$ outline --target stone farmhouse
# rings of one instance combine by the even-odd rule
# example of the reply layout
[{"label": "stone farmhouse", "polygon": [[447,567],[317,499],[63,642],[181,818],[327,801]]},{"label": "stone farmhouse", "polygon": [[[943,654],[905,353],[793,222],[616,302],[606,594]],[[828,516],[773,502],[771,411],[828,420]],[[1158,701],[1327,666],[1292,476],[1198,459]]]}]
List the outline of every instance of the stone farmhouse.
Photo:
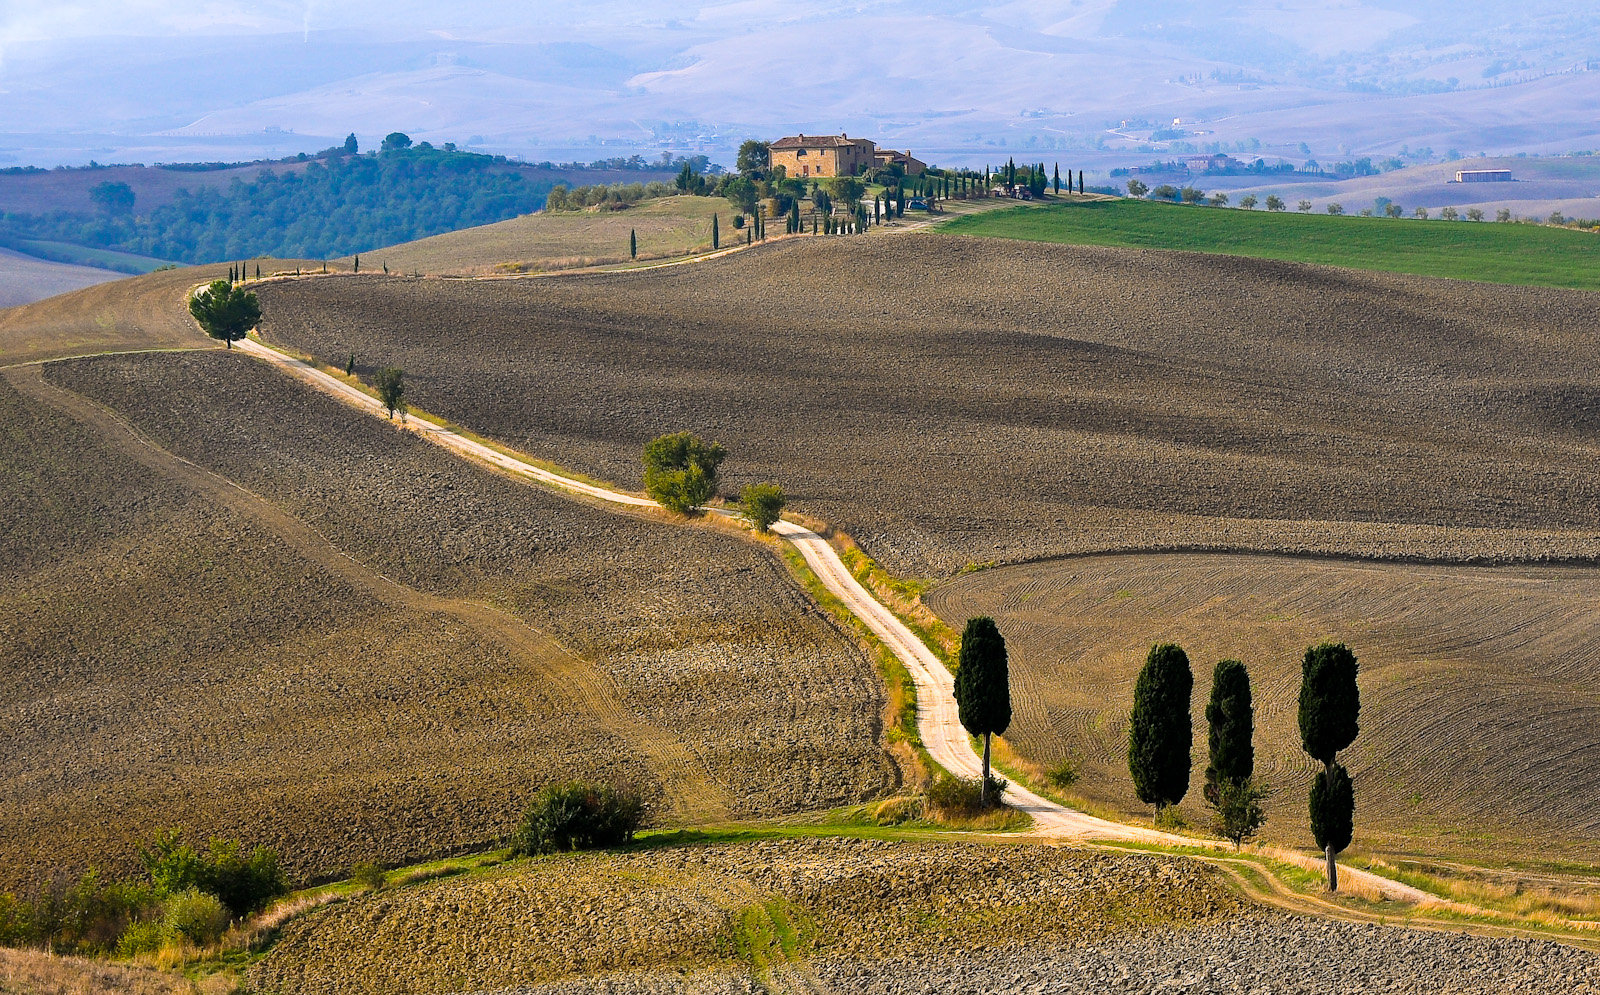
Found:
[{"label": "stone farmhouse", "polygon": [[803,135],[781,138],[769,145],[769,168],[783,167],[790,178],[805,178],[859,175],[874,167],[898,164],[907,175],[921,175],[926,165],[912,157],[910,153],[878,148],[872,140],[851,139],[845,134],[834,136],[809,136]]}]

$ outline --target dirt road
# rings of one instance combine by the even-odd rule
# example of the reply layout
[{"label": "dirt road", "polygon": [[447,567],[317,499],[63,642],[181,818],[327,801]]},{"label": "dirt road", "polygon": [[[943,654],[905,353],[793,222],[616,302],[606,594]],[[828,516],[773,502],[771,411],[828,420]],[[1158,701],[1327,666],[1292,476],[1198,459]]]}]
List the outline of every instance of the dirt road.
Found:
[{"label": "dirt road", "polygon": [[[919,638],[855,579],[830,544],[817,533],[796,524],[779,521],[773,531],[795,546],[831,593],[839,597],[906,666],[917,686],[918,728],[925,747],[935,762],[956,776],[978,778],[982,764],[959,721],[953,691],[953,677]],[[1207,842],[1118,823],[1077,812],[1014,785],[1007,789],[1006,801],[1033,817],[1035,836],[1060,840],[1093,840],[1195,846]],[[413,418],[409,427],[435,443],[518,476],[590,498],[636,508],[659,507],[650,499],[585,483],[533,465],[434,424]],[[248,338],[238,344],[241,349],[307,383],[375,415],[388,416],[379,400],[316,368]],[[1354,868],[1344,868],[1341,874],[1365,883],[1396,900],[1418,902],[1431,898],[1424,892]]]}]

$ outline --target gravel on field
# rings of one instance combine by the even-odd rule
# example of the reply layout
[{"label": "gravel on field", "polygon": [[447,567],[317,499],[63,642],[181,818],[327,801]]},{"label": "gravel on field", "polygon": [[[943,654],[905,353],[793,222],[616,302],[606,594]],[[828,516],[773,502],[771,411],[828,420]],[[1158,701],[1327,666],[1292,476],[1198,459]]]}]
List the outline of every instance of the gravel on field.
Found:
[{"label": "gravel on field", "polygon": [[780,482],[799,508],[847,531],[898,575],[941,577],[965,566],[1106,550],[1199,548],[1480,561],[1575,559],[1600,554],[1600,398],[1586,378],[1600,356],[1589,293],[1468,284],[1245,259],[912,234],[893,238],[796,240],[700,265],[618,275],[487,282],[342,278],[263,287],[264,337],[342,365],[353,351],[362,370],[403,365],[418,405],[533,454],[629,486],[639,485],[639,446],[661,432],[690,429],[729,445],[729,489],[760,478]]}]

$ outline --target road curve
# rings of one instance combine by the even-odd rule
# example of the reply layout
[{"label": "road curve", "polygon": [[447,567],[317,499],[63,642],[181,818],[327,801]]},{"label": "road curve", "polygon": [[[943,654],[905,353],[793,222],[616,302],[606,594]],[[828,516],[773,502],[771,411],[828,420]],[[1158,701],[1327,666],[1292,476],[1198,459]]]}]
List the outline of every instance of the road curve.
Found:
[{"label": "road curve", "polygon": [[[772,530],[793,545],[829,591],[838,597],[906,666],[916,685],[918,729],[925,748],[936,763],[956,776],[975,779],[981,776],[981,762],[958,718],[952,675],[915,633],[854,578],[831,545],[816,532],[786,521],[778,521]],[[1072,810],[1013,784],[1006,790],[1005,801],[1033,817],[1032,835],[1059,840],[1128,842],[1191,847],[1213,845],[1206,841],[1118,823]],[[437,444],[519,476],[609,503],[638,508],[660,508],[649,499],[589,484],[533,465],[422,419],[412,419],[407,426]],[[250,338],[237,343],[240,349],[306,383],[380,417],[388,417],[382,402],[339,379]],[[1417,903],[1435,898],[1420,890],[1356,868],[1341,868],[1341,876],[1367,883],[1391,899]]]}]

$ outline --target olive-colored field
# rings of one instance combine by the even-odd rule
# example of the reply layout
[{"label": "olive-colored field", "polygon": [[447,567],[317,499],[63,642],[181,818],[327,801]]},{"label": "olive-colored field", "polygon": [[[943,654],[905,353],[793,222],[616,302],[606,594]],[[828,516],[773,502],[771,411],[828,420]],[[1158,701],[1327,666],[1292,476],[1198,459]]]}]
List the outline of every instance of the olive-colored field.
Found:
[{"label": "olive-colored field", "polygon": [[847,531],[899,575],[949,576],[967,565],[1107,550],[1199,548],[1473,560],[1580,558],[1600,555],[1600,398],[1587,373],[1600,362],[1592,296],[1579,292],[1466,284],[1226,257],[908,234],[891,237],[795,239],[695,266],[599,276],[482,282],[341,277],[263,287],[264,337],[337,364],[405,367],[417,405],[540,457],[636,488],[641,444],[664,431],[695,430],[730,446],[729,489],[760,478],[783,484],[799,508]]},{"label": "olive-colored field", "polygon": [[1504,284],[1600,290],[1600,235],[1591,232],[1524,224],[1430,221],[1219,209],[1128,199],[1071,203],[1043,209],[1024,208],[955,220],[943,229],[948,233],[1072,244],[1217,253]]},{"label": "olive-colored field", "polygon": [[736,235],[741,243],[745,235],[732,227],[736,209],[723,197],[679,196],[646,201],[622,211],[598,210],[541,212],[486,226],[447,233],[364,254],[363,266],[376,270],[385,264],[396,274],[506,275],[629,262],[629,231],[637,231],[639,258],[643,260],[669,258],[712,249],[712,215],[719,216],[723,246],[732,245]]},{"label": "olive-colored field", "polygon": [[639,785],[660,821],[711,820],[822,808],[866,799],[898,784],[898,772],[878,743],[884,691],[870,663],[799,590],[773,555],[739,538],[606,512],[477,469],[428,443],[329,399],[236,352],[204,351],[103,357],[10,369],[0,390],[0,739],[0,890],[59,871],[128,869],[139,837],[166,824],[278,846],[295,879],[339,873],[359,859],[399,862],[489,841],[509,831],[530,792],[551,779],[589,777]]},{"label": "olive-colored field", "polygon": [[994,569],[952,580],[929,595],[926,602],[953,625],[979,613],[995,616],[1009,643],[1015,717],[1007,738],[1023,755],[1047,767],[1069,755],[1082,761],[1083,778],[1074,790],[1117,810],[1149,813],[1133,796],[1126,763],[1126,729],[1135,678],[1151,643],[1178,642],[1188,651],[1196,678],[1194,774],[1184,808],[1196,820],[1207,815],[1200,793],[1206,756],[1204,708],[1217,660],[1239,658],[1252,669],[1257,717],[1257,772],[1275,788],[1266,838],[1309,847],[1305,799],[1314,764],[1300,749],[1296,720],[1301,656],[1308,645],[1327,639],[1349,644],[1361,658],[1361,736],[1343,757],[1357,784],[1357,847],[1401,853],[1445,854],[1487,860],[1600,860],[1600,570],[1565,568],[1465,568],[1198,554],[1087,557]]}]

